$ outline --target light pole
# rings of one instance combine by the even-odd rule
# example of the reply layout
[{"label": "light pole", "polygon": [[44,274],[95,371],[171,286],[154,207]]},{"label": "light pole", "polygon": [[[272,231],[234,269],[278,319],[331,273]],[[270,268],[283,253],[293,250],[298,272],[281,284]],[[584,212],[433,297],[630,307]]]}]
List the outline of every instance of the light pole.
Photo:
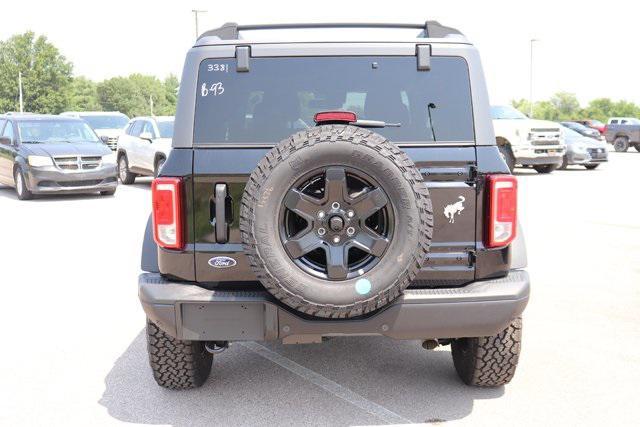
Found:
[{"label": "light pole", "polygon": [[530,80],[529,107],[529,117],[533,119],[533,48],[534,42],[540,41],[537,39],[530,39]]},{"label": "light pole", "polygon": [[24,109],[23,102],[23,98],[22,79],[21,72],[19,71],[18,79],[19,87],[19,107],[20,113],[23,113]]},{"label": "light pole", "polygon": [[198,21],[198,14],[201,13],[207,13],[207,11],[205,10],[199,10],[195,9],[191,11],[194,13],[195,21],[195,27],[196,39],[199,37],[200,33],[199,34]]}]

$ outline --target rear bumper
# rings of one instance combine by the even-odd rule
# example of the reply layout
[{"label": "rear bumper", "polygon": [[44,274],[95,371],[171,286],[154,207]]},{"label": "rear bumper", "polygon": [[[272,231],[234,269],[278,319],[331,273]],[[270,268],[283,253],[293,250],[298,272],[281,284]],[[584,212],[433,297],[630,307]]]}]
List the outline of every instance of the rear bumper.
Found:
[{"label": "rear bumper", "polygon": [[178,339],[209,341],[284,340],[288,342],[304,342],[317,341],[321,336],[366,335],[382,335],[397,339],[455,338],[494,335],[506,327],[514,317],[519,316],[527,305],[530,287],[528,273],[523,270],[513,270],[503,278],[475,282],[461,288],[404,290],[403,295],[386,308],[364,319],[350,320],[336,320],[304,318],[281,306],[265,291],[222,291],[208,290],[192,284],[168,281],[156,273],[144,273],[139,276],[139,296],[146,315],[164,331]]}]

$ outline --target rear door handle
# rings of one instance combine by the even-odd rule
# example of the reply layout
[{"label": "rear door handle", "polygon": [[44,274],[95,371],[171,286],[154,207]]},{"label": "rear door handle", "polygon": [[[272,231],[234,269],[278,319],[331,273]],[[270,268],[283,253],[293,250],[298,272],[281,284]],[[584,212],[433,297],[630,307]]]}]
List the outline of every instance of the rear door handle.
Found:
[{"label": "rear door handle", "polygon": [[226,243],[228,240],[228,226],[226,218],[226,211],[227,185],[220,183],[215,185],[215,190],[214,194],[215,202],[215,230],[216,242],[221,243]]}]

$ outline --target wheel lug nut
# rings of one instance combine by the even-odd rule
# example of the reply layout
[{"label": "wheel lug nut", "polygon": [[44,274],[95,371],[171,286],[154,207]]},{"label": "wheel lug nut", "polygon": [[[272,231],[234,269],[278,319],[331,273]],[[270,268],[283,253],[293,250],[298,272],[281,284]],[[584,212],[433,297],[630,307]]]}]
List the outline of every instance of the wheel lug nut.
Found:
[{"label": "wheel lug nut", "polygon": [[347,213],[348,218],[352,218],[356,215],[355,214],[353,210],[349,210]]},{"label": "wheel lug nut", "polygon": [[348,236],[352,236],[355,234],[355,230],[354,227],[348,227],[346,231],[346,232]]},{"label": "wheel lug nut", "polygon": [[326,234],[326,230],[324,228],[320,228],[317,230],[317,234],[320,236],[322,236]]},{"label": "wheel lug nut", "polygon": [[336,210],[340,208],[340,204],[337,202],[333,202],[331,206],[332,208],[332,209]]},{"label": "wheel lug nut", "polygon": [[324,211],[320,211],[317,213],[317,217],[320,219],[323,219],[325,216],[326,215]]},{"label": "wheel lug nut", "polygon": [[335,243],[339,243],[340,242],[340,238],[339,236],[335,236],[333,239],[334,244]]}]

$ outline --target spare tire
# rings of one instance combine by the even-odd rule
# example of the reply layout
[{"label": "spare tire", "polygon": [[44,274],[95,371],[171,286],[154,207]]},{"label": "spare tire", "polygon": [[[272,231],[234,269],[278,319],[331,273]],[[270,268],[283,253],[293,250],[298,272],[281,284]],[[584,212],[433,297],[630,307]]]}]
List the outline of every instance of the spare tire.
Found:
[{"label": "spare tire", "polygon": [[291,308],[309,315],[327,318],[352,318],[380,309],[396,299],[415,277],[426,258],[430,245],[433,225],[432,208],[429,192],[420,173],[407,155],[380,135],[358,127],[342,125],[326,125],[299,132],[282,141],[263,158],[250,176],[242,198],[240,225],[245,252],[258,279],[273,296]]}]

